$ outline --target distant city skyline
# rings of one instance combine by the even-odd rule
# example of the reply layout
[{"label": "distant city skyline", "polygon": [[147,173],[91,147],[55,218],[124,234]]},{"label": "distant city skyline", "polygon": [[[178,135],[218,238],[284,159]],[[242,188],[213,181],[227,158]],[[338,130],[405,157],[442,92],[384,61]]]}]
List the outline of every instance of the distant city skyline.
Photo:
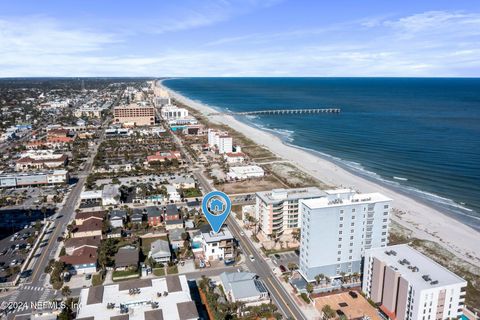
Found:
[{"label": "distant city skyline", "polygon": [[325,76],[395,76],[434,77],[480,77],[480,3],[473,1],[409,1],[395,2],[378,0],[321,2],[314,1],[251,0],[247,1],[217,0],[171,2],[141,1],[132,2],[106,1],[29,1],[3,2],[0,14],[0,77],[59,76]]}]

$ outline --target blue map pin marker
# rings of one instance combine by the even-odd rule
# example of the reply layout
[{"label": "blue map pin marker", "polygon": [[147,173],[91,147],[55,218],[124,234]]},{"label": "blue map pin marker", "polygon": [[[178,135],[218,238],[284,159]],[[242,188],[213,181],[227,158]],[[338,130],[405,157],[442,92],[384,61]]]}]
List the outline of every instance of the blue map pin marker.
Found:
[{"label": "blue map pin marker", "polygon": [[225,193],[218,191],[212,191],[206,195],[203,199],[202,204],[202,210],[213,231],[218,234],[223,224],[227,218],[231,210],[231,202],[229,198]]}]

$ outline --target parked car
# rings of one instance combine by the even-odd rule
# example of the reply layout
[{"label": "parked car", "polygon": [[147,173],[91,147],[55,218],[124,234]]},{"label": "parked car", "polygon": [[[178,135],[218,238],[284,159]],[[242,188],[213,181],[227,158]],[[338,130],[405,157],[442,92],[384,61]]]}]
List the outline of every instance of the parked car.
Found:
[{"label": "parked car", "polygon": [[250,255],[249,258],[252,262],[255,261],[255,257],[252,255]]},{"label": "parked car", "polygon": [[349,295],[353,298],[354,298],[354,299],[358,297],[358,294],[354,291],[349,291]]},{"label": "parked car", "polygon": [[280,265],[279,267],[281,272],[283,273],[287,271],[287,269],[284,265]]}]

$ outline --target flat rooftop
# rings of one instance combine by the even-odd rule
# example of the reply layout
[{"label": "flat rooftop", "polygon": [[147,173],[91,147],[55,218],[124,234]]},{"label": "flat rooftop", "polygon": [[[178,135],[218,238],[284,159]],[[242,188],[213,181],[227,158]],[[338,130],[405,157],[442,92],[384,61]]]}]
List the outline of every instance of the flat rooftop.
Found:
[{"label": "flat rooftop", "polygon": [[315,187],[309,187],[305,188],[280,189],[275,189],[271,191],[257,192],[256,194],[263,202],[268,203],[275,203],[287,200],[295,200],[312,198],[321,197],[325,196],[325,192]]},{"label": "flat rooftop", "polygon": [[463,283],[466,287],[466,281],[452,272],[413,248],[405,244],[383,247],[381,248],[369,249],[366,254],[370,254],[382,261],[388,266],[400,273],[400,275],[417,289],[428,289]]},{"label": "flat rooftop", "polygon": [[363,194],[357,193],[353,190],[349,189],[339,189],[337,190],[325,190],[325,196],[323,197],[316,198],[304,200],[303,203],[311,209],[319,208],[340,206],[360,204],[373,204],[379,202],[388,202],[393,200],[380,193],[367,193]]},{"label": "flat rooftop", "polygon": [[[187,281],[184,275],[175,275],[162,278],[128,281],[110,285],[82,289],[80,296],[80,303],[81,307],[77,316],[78,318],[99,319],[126,319],[135,320],[158,319],[176,319],[185,320],[198,318],[198,313],[194,302],[192,301]],[[121,313],[120,304],[128,308],[128,313]]]}]

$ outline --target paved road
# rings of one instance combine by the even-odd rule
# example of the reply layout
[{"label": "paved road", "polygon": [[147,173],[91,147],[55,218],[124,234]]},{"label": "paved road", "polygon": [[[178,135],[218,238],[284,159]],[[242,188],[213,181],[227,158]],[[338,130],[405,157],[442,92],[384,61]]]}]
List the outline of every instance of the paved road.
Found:
[{"label": "paved road", "polygon": [[[245,235],[240,227],[233,217],[229,216],[227,220],[228,227],[232,234],[239,242],[244,254],[254,257],[254,261],[250,261],[247,257],[247,265],[251,271],[256,273],[265,284],[273,300],[278,307],[282,314],[288,318],[295,319],[307,319],[290,295],[276,277],[261,254],[257,250],[249,238]],[[214,190],[214,189],[200,170],[194,170],[193,172],[201,188],[207,193]],[[194,162],[185,149],[181,140],[172,132],[175,141],[184,155],[188,163],[193,165]]]}]

